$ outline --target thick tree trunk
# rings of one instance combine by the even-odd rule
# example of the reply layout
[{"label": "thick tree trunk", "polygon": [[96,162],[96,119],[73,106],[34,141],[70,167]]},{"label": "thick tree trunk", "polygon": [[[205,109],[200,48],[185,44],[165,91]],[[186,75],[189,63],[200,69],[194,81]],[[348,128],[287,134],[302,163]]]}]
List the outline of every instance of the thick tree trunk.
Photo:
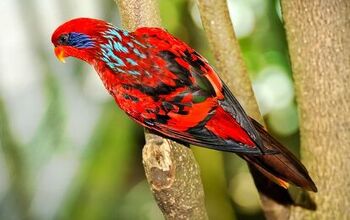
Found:
[{"label": "thick tree trunk", "polygon": [[294,76],[297,99],[299,107],[299,113],[302,155],[304,163],[317,184],[319,191],[314,197],[318,207],[317,212],[311,212],[293,207],[291,219],[346,219],[350,218],[350,126],[350,5],[350,0],[335,0],[331,1],[317,0],[283,0],[282,5],[283,17],[286,29]]},{"label": "thick tree trunk", "polygon": [[[146,132],[146,144],[143,150],[143,162],[147,179],[150,185],[155,198],[166,219],[172,219],[176,220],[187,219],[192,219],[196,220],[207,219],[207,215],[204,202],[204,193],[198,165],[190,149],[173,141],[166,139],[154,134]],[[116,0],[119,7],[123,26],[129,30],[133,30],[141,26],[161,26],[160,21],[157,0]]]},{"label": "thick tree trunk", "polygon": [[[206,32],[212,50],[215,57],[218,70],[221,77],[229,87],[248,114],[259,122],[263,123],[262,117],[259,111],[257,103],[253,93],[251,84],[247,70],[243,60],[238,42],[236,38],[228,10],[226,0],[199,0],[198,2],[203,25]],[[288,207],[280,205],[260,191],[260,196],[262,203],[262,207],[267,218],[271,220],[276,219],[287,219],[289,215],[289,211]],[[255,183],[258,184],[262,174],[254,169],[253,167],[250,167]],[[268,179],[264,178],[267,187],[269,185],[275,187],[274,183],[267,184]],[[256,185],[259,188],[264,188],[265,186]]]}]

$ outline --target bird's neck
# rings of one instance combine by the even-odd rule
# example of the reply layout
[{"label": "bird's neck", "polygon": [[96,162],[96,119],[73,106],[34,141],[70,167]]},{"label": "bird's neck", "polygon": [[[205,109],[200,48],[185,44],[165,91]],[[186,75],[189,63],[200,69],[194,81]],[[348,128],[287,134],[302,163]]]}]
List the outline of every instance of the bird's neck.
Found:
[{"label": "bird's neck", "polygon": [[95,52],[96,54],[93,60],[87,61],[94,66],[105,86],[110,92],[118,86],[116,85],[125,84],[130,84],[143,74],[144,65],[148,62],[146,53],[144,52],[147,47],[141,39],[136,39],[133,34],[121,29],[111,27],[100,33],[102,37]]},{"label": "bird's neck", "polygon": [[106,63],[100,60],[92,60],[94,61],[90,62],[95,69],[103,83],[105,87],[111,94],[115,92],[114,91],[117,85],[119,85],[123,83],[125,83],[123,78],[117,73],[110,69]]},{"label": "bird's neck", "polygon": [[96,58],[93,63],[95,69],[99,71],[101,77],[105,71],[113,73],[119,81],[130,80],[141,75],[144,68],[145,63],[149,62],[145,51],[146,46],[144,42],[140,42],[140,39],[136,39],[133,34],[123,30],[115,28],[111,28],[101,33],[103,37],[99,44],[98,48],[96,52]]}]

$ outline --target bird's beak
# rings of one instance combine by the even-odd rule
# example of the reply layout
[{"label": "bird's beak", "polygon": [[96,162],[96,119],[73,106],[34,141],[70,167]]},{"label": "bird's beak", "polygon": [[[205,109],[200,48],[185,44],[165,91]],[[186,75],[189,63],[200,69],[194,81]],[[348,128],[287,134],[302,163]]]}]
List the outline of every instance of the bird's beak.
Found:
[{"label": "bird's beak", "polygon": [[59,61],[62,61],[60,62],[65,63],[65,56],[64,49],[61,47],[55,47],[54,52],[55,50],[55,54]]}]

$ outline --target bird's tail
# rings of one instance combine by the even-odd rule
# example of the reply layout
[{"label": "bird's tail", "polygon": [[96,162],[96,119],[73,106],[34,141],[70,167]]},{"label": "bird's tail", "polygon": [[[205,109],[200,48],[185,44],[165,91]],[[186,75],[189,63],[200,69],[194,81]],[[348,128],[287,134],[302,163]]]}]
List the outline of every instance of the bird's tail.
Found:
[{"label": "bird's tail", "polygon": [[301,162],[289,151],[284,147],[267,132],[259,123],[252,119],[252,122],[256,129],[259,133],[263,141],[264,147],[272,151],[277,153],[273,154],[266,154],[257,156],[249,155],[239,155],[244,159],[250,164],[250,166],[261,172],[265,176],[283,188],[287,189],[290,183],[307,190],[317,192],[317,188],[315,184],[309,175],[308,172]]}]

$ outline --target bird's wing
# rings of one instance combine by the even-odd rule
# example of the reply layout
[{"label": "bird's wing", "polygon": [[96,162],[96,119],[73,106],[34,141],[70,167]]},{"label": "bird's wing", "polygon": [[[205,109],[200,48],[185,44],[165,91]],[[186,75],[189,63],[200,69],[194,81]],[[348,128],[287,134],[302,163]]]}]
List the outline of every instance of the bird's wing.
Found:
[{"label": "bird's wing", "polygon": [[[143,44],[148,46],[143,52],[149,56],[152,61],[153,71],[150,72],[149,77],[140,78],[138,90],[147,95],[149,103],[153,108],[148,110],[148,114],[144,114],[138,118],[134,118],[148,128],[155,130],[167,136],[175,139],[193,144],[225,151],[259,154],[264,153],[260,145],[261,141],[259,136],[242,108],[205,59],[191,48],[165,31],[157,28],[142,28],[134,32],[135,37]],[[146,97],[143,104],[147,105]]]}]

